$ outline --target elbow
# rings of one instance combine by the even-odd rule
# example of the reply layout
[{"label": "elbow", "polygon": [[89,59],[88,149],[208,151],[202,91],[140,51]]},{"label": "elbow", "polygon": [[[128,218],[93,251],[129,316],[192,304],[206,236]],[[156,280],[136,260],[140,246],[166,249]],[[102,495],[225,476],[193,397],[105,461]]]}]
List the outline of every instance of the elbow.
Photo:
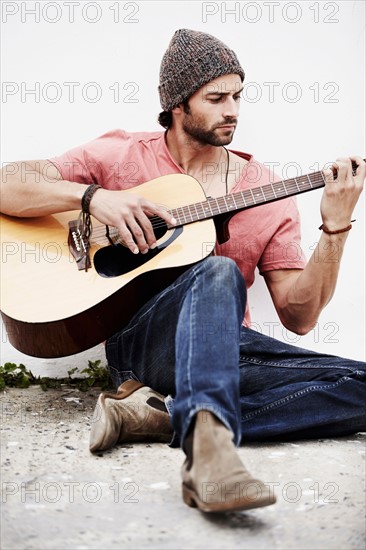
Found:
[{"label": "elbow", "polygon": [[307,319],[302,319],[298,317],[292,318],[280,316],[281,321],[285,328],[290,331],[297,335],[302,336],[306,335],[313,330],[317,323],[318,318],[314,319],[305,318]]},{"label": "elbow", "polygon": [[292,331],[296,334],[300,336],[304,336],[306,335],[314,328],[315,324],[310,324],[312,325],[302,325],[298,327],[296,327],[296,330]]}]

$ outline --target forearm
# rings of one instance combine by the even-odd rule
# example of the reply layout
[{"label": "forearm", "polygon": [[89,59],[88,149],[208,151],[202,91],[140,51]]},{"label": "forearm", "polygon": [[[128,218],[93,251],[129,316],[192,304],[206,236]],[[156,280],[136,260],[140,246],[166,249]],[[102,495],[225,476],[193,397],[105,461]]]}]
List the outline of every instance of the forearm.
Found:
[{"label": "forearm", "polygon": [[318,244],[304,270],[281,270],[267,273],[266,278],[276,309],[284,325],[290,330],[298,334],[305,334],[314,327],[322,310],[330,300],[335,290],[345,243],[349,234],[352,213],[362,191],[366,173],[366,163],[359,157],[355,156],[343,159],[337,159],[332,168],[324,171],[325,184],[320,207],[323,224],[323,230]]},{"label": "forearm", "polygon": [[332,298],[336,287],[340,266],[341,259],[348,234],[348,232],[338,234],[334,235],[322,233],[319,241],[314,251],[305,268],[293,281],[288,290],[286,304],[282,311],[282,318],[283,322],[288,329],[299,334],[305,334],[311,330],[315,325],[322,310]]},{"label": "forearm", "polygon": [[83,184],[62,180],[62,176],[54,166],[48,161],[21,161],[5,166],[1,171],[1,183],[0,208],[3,213],[14,216],[23,217],[39,216],[76,209],[80,209],[82,196],[87,186]]}]

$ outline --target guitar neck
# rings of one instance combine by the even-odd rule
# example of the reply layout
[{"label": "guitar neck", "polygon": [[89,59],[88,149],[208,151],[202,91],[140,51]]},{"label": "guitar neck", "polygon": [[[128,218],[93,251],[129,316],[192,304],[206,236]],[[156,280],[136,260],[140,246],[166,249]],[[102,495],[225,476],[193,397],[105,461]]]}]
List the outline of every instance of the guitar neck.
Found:
[{"label": "guitar neck", "polygon": [[184,225],[205,219],[209,219],[222,214],[234,213],[257,206],[272,202],[320,188],[325,186],[324,174],[320,171],[304,175],[300,177],[287,179],[241,191],[215,198],[209,198],[204,201],[173,209],[170,212],[178,222],[177,225]]}]

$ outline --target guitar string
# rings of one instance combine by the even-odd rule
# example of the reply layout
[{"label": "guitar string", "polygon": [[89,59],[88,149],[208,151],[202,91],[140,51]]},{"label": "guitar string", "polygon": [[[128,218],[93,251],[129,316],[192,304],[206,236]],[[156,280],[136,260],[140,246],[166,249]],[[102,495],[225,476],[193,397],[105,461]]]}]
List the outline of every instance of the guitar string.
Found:
[{"label": "guitar string", "polygon": [[[166,225],[166,224],[159,216],[154,216],[150,219],[153,229],[157,229]],[[223,149],[226,151],[227,157],[225,177],[225,187],[226,195],[228,195],[228,183],[229,163],[230,165],[229,158],[229,151],[223,145]],[[100,228],[99,234],[97,234],[98,230],[94,231],[94,236],[105,236],[105,228]],[[118,235],[118,230],[113,230],[113,229],[109,231]],[[207,197],[207,199],[212,199],[212,197]],[[109,236],[116,236],[115,234]],[[181,207],[184,208],[186,207]]]},{"label": "guitar string", "polygon": [[[203,215],[205,212],[202,205],[206,203],[210,204],[210,210],[208,218],[212,217],[213,215],[221,213],[221,207],[223,206],[227,208],[226,197],[228,194],[228,179],[229,163],[227,163],[225,182],[226,194],[225,196],[215,198],[209,197],[204,201],[171,209],[169,212],[181,210],[185,222],[187,222],[184,209],[188,210],[191,219],[190,209],[194,206],[195,211],[197,206],[201,206]],[[273,186],[285,183],[284,181],[280,180],[279,181],[259,187],[247,189],[233,194],[237,197],[241,197],[244,202],[244,207],[265,204],[268,200],[261,189],[266,188],[271,189],[272,198],[277,198]],[[298,184],[309,183],[305,180],[298,183],[295,178],[291,178],[286,180],[286,189],[297,194],[299,191]],[[166,226],[166,222],[157,216],[153,216],[150,220],[153,228],[156,229]],[[95,237],[105,236],[105,231],[104,227],[94,229],[93,233]],[[257,203],[253,194],[259,189],[261,190],[260,197],[267,200]],[[319,178],[312,178],[312,184],[324,183],[323,177]],[[110,228],[115,237],[119,231],[115,228]],[[306,175],[298,178],[299,180],[308,176]],[[287,194],[279,198],[286,198]],[[245,198],[244,194],[250,195]],[[224,148],[229,156],[228,150]],[[198,219],[192,221],[197,221]]]}]

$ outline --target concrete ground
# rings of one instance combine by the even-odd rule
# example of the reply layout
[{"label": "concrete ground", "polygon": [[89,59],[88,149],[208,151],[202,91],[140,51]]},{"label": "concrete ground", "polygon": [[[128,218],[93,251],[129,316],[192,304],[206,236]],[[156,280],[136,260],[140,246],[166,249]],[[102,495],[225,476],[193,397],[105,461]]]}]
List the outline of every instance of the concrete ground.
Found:
[{"label": "concrete ground", "polygon": [[43,392],[38,385],[25,389],[8,389],[1,394],[2,442],[1,461],[2,477],[1,548],[5,550],[16,549],[204,549],[365,549],[365,453],[366,433],[333,440],[298,441],[290,443],[254,444],[239,448],[240,455],[250,471],[274,488],[278,501],[272,506],[243,513],[205,515],[185,505],[181,499],[180,468],[183,461],[182,451],[160,444],[129,444],[92,456],[88,449],[91,416],[99,390],[94,388],[86,394],[68,386]]}]

